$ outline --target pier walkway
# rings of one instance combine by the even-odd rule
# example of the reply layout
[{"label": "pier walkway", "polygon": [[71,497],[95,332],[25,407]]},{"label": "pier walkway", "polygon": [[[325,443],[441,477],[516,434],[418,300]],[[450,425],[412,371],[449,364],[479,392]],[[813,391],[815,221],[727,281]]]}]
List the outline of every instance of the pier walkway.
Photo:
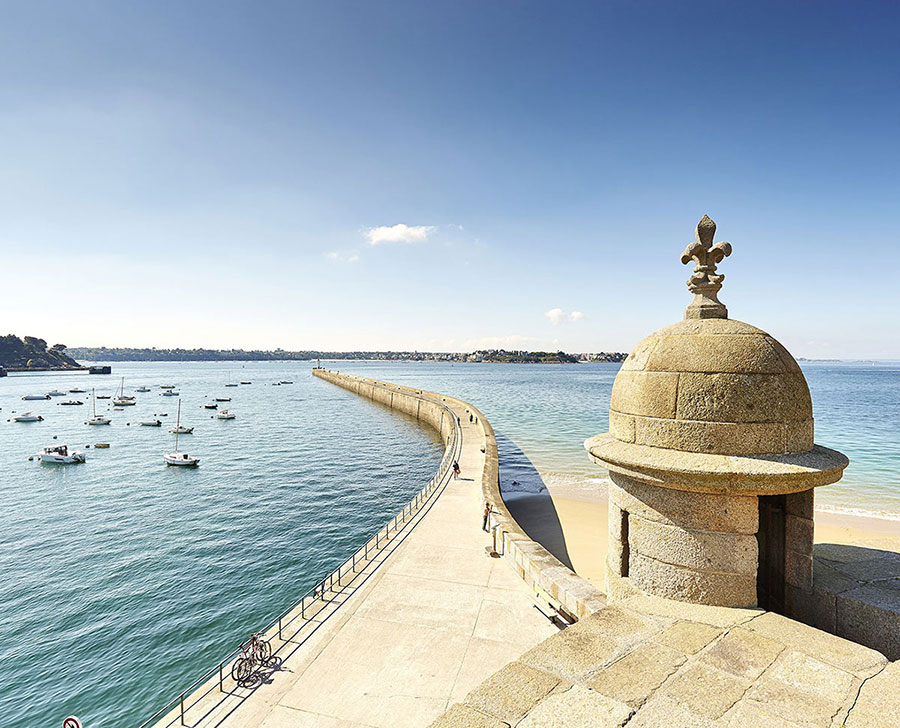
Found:
[{"label": "pier walkway", "polygon": [[448,400],[432,404],[451,410],[458,419],[460,479],[455,480],[449,471],[428,499],[377,554],[337,581],[317,610],[307,606],[303,629],[284,630],[283,640],[271,634],[278,661],[253,686],[239,687],[229,678],[227,664],[221,690],[216,677],[185,697],[184,718],[179,705],[154,726],[270,728],[422,728],[460,700],[488,676],[558,631],[536,606],[527,587],[505,559],[491,558],[491,537],[482,530],[482,475],[485,463],[485,433],[471,421],[464,403]]}]

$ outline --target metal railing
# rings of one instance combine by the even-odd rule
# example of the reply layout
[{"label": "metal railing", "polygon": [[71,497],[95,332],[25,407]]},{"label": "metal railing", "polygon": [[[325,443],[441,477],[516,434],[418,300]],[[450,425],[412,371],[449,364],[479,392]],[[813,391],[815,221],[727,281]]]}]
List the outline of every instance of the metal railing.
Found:
[{"label": "metal railing", "polygon": [[[290,606],[268,622],[262,629],[252,631],[276,635],[283,642],[272,654],[276,654],[289,642],[282,637],[284,630],[300,618],[301,623],[291,637],[296,636],[306,623],[306,612],[318,602],[326,603],[325,596],[328,591],[334,591],[335,582],[340,587],[341,577],[351,573],[357,574],[357,565],[368,562],[393,540],[391,534],[397,535],[415,515],[419,514],[448,476],[452,463],[458,458],[461,445],[461,429],[455,415],[448,406],[429,398],[430,402],[436,404],[449,414],[453,429],[437,472],[419,492],[389,521],[337,568],[318,581]],[[138,728],[147,728],[175,709],[179,709],[181,726],[186,726],[185,713],[205,697],[217,689],[224,694],[226,677],[230,679],[230,670],[225,670],[241,652],[240,644],[213,667],[207,671],[141,724]],[[194,691],[218,674],[218,683],[212,685],[199,695],[194,695]]]}]

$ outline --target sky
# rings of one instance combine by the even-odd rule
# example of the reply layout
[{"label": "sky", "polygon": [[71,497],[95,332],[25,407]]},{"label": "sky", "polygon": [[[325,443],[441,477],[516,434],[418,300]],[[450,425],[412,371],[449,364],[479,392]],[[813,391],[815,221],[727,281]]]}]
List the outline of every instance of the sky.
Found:
[{"label": "sky", "polygon": [[710,214],[735,252],[720,265],[729,315],[773,333],[799,358],[900,358],[900,5],[887,2],[549,2],[484,0],[364,2],[94,1],[1,1],[0,15],[0,334],[32,335],[71,346],[113,346],[458,351],[492,348],[628,351],[647,334],[681,318],[690,297],[680,256],[702,214]]}]

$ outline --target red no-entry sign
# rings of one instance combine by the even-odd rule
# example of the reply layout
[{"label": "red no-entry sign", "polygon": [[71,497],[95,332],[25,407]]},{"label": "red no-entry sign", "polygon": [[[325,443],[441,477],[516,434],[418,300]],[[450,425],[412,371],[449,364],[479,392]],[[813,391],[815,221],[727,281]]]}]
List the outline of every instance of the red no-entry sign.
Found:
[{"label": "red no-entry sign", "polygon": [[82,728],[82,724],[78,718],[74,716],[70,716],[64,719],[63,728]]}]

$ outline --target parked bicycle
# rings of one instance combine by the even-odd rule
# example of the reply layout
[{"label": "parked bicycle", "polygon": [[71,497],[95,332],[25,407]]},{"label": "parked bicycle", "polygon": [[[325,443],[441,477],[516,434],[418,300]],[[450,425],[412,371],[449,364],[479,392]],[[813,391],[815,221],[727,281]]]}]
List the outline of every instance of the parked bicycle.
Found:
[{"label": "parked bicycle", "polygon": [[271,644],[264,638],[262,633],[255,633],[250,635],[247,642],[241,646],[241,653],[232,666],[232,677],[239,684],[248,681],[255,672],[259,666],[264,666],[270,661],[272,654]]}]

